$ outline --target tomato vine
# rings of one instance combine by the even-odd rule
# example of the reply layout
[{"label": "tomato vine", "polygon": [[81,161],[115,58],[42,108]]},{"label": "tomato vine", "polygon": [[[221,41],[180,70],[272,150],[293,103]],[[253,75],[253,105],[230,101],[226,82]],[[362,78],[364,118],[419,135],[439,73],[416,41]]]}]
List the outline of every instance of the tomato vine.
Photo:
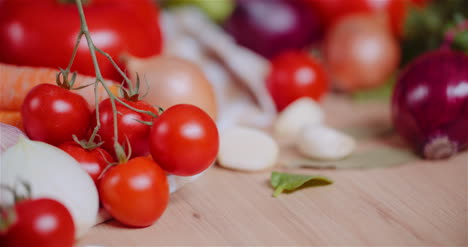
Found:
[{"label": "tomato vine", "polygon": [[[152,112],[138,109],[131,106],[114,95],[107,85],[105,83],[97,60],[96,51],[107,58],[118,72],[124,79],[125,82],[132,92],[132,84],[130,80],[109,54],[95,46],[88,28],[84,12],[82,0],[75,0],[79,15],[80,21],[80,31],[79,31],[70,61],[66,69],[61,71],[58,76],[58,80],[61,72],[64,81],[68,82],[69,73],[77,53],[78,48],[82,38],[84,36],[86,40],[92,60],[95,72],[96,79],[94,83],[95,106],[96,118],[96,125],[87,143],[91,145],[92,142],[93,144],[101,125],[99,118],[99,96],[98,87],[103,86],[110,99],[113,113],[114,127],[114,146],[119,162],[124,162],[127,158],[122,147],[118,142],[118,127],[116,101],[126,107],[136,112],[147,114],[153,117],[158,117]],[[71,83],[73,83],[73,77],[72,75]]]}]

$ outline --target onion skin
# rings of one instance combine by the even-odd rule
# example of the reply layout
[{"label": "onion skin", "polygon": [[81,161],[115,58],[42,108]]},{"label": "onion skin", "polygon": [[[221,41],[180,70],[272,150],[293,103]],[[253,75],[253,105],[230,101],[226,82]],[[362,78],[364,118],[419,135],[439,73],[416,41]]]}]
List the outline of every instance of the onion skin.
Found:
[{"label": "onion skin", "polygon": [[393,93],[392,104],[392,119],[395,127],[399,134],[419,152],[425,159],[438,159],[447,158],[468,147],[468,54],[447,50],[437,50],[422,55],[409,64],[400,75]]},{"label": "onion skin", "polygon": [[203,72],[197,65],[187,60],[181,58],[170,56],[157,56],[143,59],[134,57],[127,57],[126,65],[133,82],[136,82],[136,73],[139,74],[141,81],[141,94],[145,95],[142,99],[150,104],[159,106],[165,109],[177,104],[192,104],[207,112],[215,121],[218,113],[215,91]]},{"label": "onion skin", "polygon": [[27,139],[28,139],[24,133],[19,129],[14,126],[8,125],[9,124],[0,123],[0,154],[7,150],[10,147],[16,144],[21,136],[22,136]]}]

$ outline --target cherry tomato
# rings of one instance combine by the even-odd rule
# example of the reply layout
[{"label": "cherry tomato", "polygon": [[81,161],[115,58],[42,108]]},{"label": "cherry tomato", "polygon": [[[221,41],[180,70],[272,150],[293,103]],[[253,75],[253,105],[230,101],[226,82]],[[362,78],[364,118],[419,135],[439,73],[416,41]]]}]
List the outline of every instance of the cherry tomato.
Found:
[{"label": "cherry tomato", "polygon": [[64,205],[55,200],[44,198],[39,199],[26,199],[15,204],[14,208],[14,212],[16,216],[16,220],[8,227],[5,232],[0,231],[0,246],[5,247],[11,247],[15,246],[20,247],[29,246],[42,247],[73,246],[74,242],[75,228],[71,215]]},{"label": "cherry tomato", "polygon": [[23,127],[28,137],[34,140],[42,141],[54,145],[58,145],[64,142],[73,140],[71,136],[75,135],[80,139],[84,137],[87,133],[89,126],[91,114],[86,101],[83,97],[68,90],[52,84],[39,84],[30,90],[23,102],[21,112],[23,123]]},{"label": "cherry tomato", "polygon": [[96,185],[99,177],[104,170],[113,160],[109,153],[103,149],[99,147],[89,150],[85,149],[75,142],[67,142],[57,146],[66,152],[71,156],[76,159],[81,166],[91,177]]},{"label": "cherry tomato", "polygon": [[359,13],[378,13],[386,15],[389,21],[389,27],[396,36],[400,36],[402,33],[403,26],[406,16],[406,7],[408,0],[304,0],[309,2],[314,9],[317,9],[326,25],[330,27],[340,20],[342,18],[349,15]]},{"label": "cherry tomato", "polygon": [[[143,121],[151,123],[152,119],[151,115],[136,112],[130,109],[116,101],[117,116],[118,124],[118,140],[121,145],[126,148],[128,139],[131,147],[132,157],[149,155],[148,137],[150,132],[151,127],[137,121]],[[101,102],[99,106],[99,117],[101,124],[98,134],[101,140],[105,142],[101,147],[110,153],[115,159],[116,157],[114,146],[114,122],[112,106],[109,98]],[[144,101],[130,101],[122,98],[122,101],[133,107],[138,109],[152,112],[157,115],[156,109]],[[95,126],[96,120],[94,117],[92,126]]]},{"label": "cherry tomato", "polygon": [[321,64],[312,57],[306,53],[293,51],[289,51],[281,54],[273,59],[271,71],[266,80],[267,87],[279,111],[283,110],[288,105],[294,101],[302,97],[309,97],[319,101],[327,89],[328,82],[326,74]]},{"label": "cherry tomato", "polygon": [[154,161],[147,157],[137,157],[125,163],[112,167],[104,174],[99,183],[99,192],[101,201],[105,209],[118,221],[126,225],[136,227],[144,227],[152,225],[162,215],[166,208],[169,200],[169,187],[165,173]]},{"label": "cherry tomato", "polygon": [[187,104],[179,104],[169,108],[160,116],[154,120],[150,135],[150,151],[153,158],[164,170],[172,174],[183,176],[189,176],[197,174],[208,168],[215,160],[218,152],[219,144],[219,137],[217,127],[214,121],[210,118],[208,114],[196,106]]},{"label": "cherry tomato", "polygon": [[[5,0],[0,2],[0,62],[22,65],[35,66],[42,66],[55,68],[59,67],[66,68],[69,62],[80,28],[80,22],[77,8],[74,1],[68,0],[64,1],[56,0]],[[162,42],[160,28],[158,22],[158,8],[151,0],[126,1],[118,0],[93,0],[83,6],[92,39],[95,45],[111,55],[120,67],[124,66],[119,59],[124,53],[139,57],[148,57],[159,54],[162,48]],[[71,70],[82,74],[95,75],[94,68],[84,35]],[[109,61],[103,55],[97,54],[98,61],[102,75],[106,78],[121,81],[121,77]]]}]

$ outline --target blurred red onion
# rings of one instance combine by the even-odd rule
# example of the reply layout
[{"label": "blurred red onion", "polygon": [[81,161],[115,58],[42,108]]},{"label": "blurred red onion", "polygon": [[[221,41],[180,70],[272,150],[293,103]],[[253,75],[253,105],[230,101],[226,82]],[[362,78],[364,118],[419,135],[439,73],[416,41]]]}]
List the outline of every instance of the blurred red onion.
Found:
[{"label": "blurred red onion", "polygon": [[300,0],[237,0],[237,5],[232,15],[225,23],[225,28],[236,40],[240,44],[268,58],[275,56],[285,50],[300,49],[312,43],[321,39],[322,33],[322,27],[317,14],[313,12],[314,10],[307,6]]},{"label": "blurred red onion", "polygon": [[395,87],[392,102],[392,114],[393,122],[398,132],[426,158],[431,159],[437,159],[449,157],[468,146],[468,54],[447,50],[438,50],[422,55],[409,64],[401,74]]}]

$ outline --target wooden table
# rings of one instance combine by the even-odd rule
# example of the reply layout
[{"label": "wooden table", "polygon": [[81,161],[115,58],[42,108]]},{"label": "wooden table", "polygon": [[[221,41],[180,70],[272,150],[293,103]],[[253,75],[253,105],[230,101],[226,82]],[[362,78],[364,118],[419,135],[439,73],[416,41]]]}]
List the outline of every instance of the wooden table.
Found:
[{"label": "wooden table", "polygon": [[[297,168],[286,171],[295,173],[327,175],[334,180],[334,185],[307,188],[275,198],[271,197],[272,189],[269,184],[270,171],[258,173],[241,173],[212,166],[204,176],[173,194],[168,209],[155,225],[141,229],[128,229],[113,221],[95,227],[77,244],[84,245],[117,246],[159,246],[173,245],[182,246],[271,245],[282,246],[303,245],[410,246],[468,246],[468,184],[468,152],[465,151],[448,160],[433,162],[418,160],[392,167],[368,169],[325,169]],[[387,103],[351,104],[349,100],[331,96],[324,103],[327,114],[327,122],[336,127],[354,126],[389,125]],[[360,146],[378,145],[381,140],[371,140],[360,141]],[[278,166],[275,170],[285,170]]]}]

